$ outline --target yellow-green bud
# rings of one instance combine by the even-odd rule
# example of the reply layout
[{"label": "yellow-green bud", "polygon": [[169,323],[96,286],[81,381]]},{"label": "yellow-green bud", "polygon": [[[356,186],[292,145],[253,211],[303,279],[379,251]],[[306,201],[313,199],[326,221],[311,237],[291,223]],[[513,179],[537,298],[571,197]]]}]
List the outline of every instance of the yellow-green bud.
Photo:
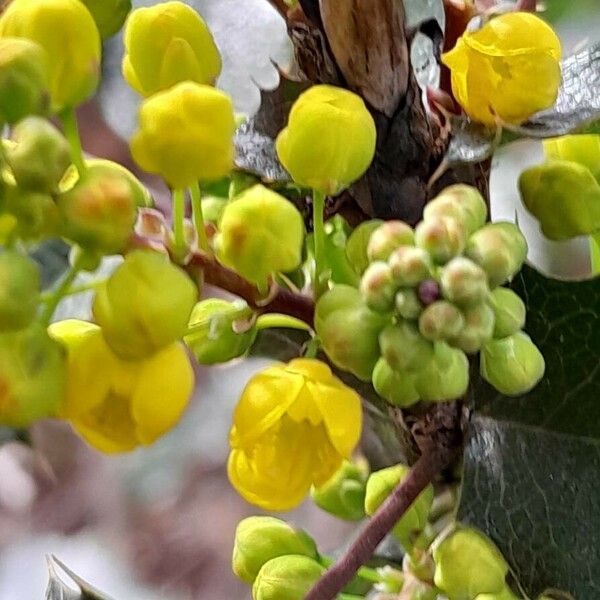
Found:
[{"label": "yellow-green bud", "polygon": [[43,327],[35,325],[26,329],[0,333],[0,425],[12,427],[27,427],[37,420],[53,416],[61,401],[65,390],[66,368],[65,354],[61,346],[50,338]]},{"label": "yellow-green bud", "polygon": [[525,333],[518,332],[503,338],[492,340],[483,346],[480,359],[480,371],[482,377],[499,391],[508,396],[516,396],[524,394],[532,389],[543,377],[545,370],[545,362],[543,356],[537,347]]},{"label": "yellow-green bud", "polygon": [[312,487],[311,492],[312,498],[316,505],[327,512],[341,519],[352,521],[359,521],[365,516],[364,509],[365,492],[368,475],[366,464],[357,464],[345,460],[338,470],[325,484],[318,488]]},{"label": "yellow-green bud", "polygon": [[456,530],[440,543],[434,550],[433,556],[436,566],[434,578],[435,585],[442,590],[449,600],[466,600],[474,598],[481,594],[498,594],[505,588],[505,579],[508,572],[508,564],[491,540],[477,530],[470,528]]},{"label": "yellow-green bud", "polygon": [[443,342],[435,342],[434,347],[434,357],[415,374],[415,386],[422,400],[430,402],[441,402],[459,399],[466,393],[469,382],[469,364],[466,355],[460,350],[453,348]]},{"label": "yellow-green bud", "polygon": [[527,243],[519,229],[515,224],[507,222],[498,222],[488,224],[471,236],[466,246],[465,253],[468,257],[484,269],[487,273],[489,286],[494,288],[505,283],[520,270],[527,256]]},{"label": "yellow-green bud", "polygon": [[[411,505],[394,527],[393,533],[405,548],[411,548],[414,539],[426,525],[434,494],[432,485],[428,485]],[[365,502],[365,512],[369,515],[373,515],[379,507],[402,481],[406,478],[410,470],[406,465],[398,464],[372,473],[367,482]]]},{"label": "yellow-green bud", "polygon": [[399,286],[411,287],[430,277],[433,267],[430,255],[423,249],[410,246],[400,246],[391,255],[389,259],[389,264],[394,278]]},{"label": "yellow-green bud", "polygon": [[370,263],[367,253],[367,249],[372,233],[379,228],[383,221],[377,219],[361,222],[352,232],[347,241],[346,248],[346,256],[353,269],[361,276]]},{"label": "yellow-green bud", "polygon": [[462,306],[469,306],[480,303],[486,299],[490,292],[487,280],[487,275],[484,270],[468,258],[462,257],[455,257],[449,263],[445,265],[441,272],[440,279],[442,294],[448,300]]},{"label": "yellow-green bud", "polygon": [[380,356],[378,337],[384,326],[389,322],[389,318],[384,315],[371,311],[366,305],[358,290],[348,285],[338,285],[323,294],[317,303],[315,315],[315,328],[327,355],[337,367],[350,372],[363,381],[370,381],[376,363]]},{"label": "yellow-green bud", "polygon": [[487,207],[486,202],[477,188],[463,184],[456,184],[444,189],[440,194],[426,205],[423,214],[424,221],[436,217],[450,217],[455,219],[463,225],[468,236],[483,226],[487,218]]},{"label": "yellow-green bud", "polygon": [[236,319],[240,318],[240,313],[245,308],[245,303],[233,302],[215,298],[210,298],[197,303],[192,312],[188,326],[194,331],[186,336],[184,341],[199,363],[209,365],[227,362],[246,353],[256,338],[257,330],[254,324],[242,333],[237,333],[234,329]]},{"label": "yellow-green bud", "polygon": [[19,38],[5,37],[0,39],[0,120],[9,124],[13,124],[30,115],[41,114],[45,113],[49,104],[49,98],[46,54],[42,47],[30,40]]},{"label": "yellow-green bud", "polygon": [[316,560],[306,556],[294,555],[276,557],[262,566],[253,584],[252,593],[253,600],[302,600],[326,570]]},{"label": "yellow-green bud", "polygon": [[420,396],[415,387],[415,374],[411,372],[393,370],[383,357],[376,364],[373,372],[372,379],[373,387],[380,396],[393,405],[404,408],[412,405],[416,403],[420,400]]},{"label": "yellow-green bud", "polygon": [[483,344],[492,338],[495,321],[493,309],[486,303],[482,303],[466,308],[463,312],[465,323],[463,328],[455,337],[450,340],[451,345],[462,350],[467,353],[474,353],[480,350]]},{"label": "yellow-green bud", "polygon": [[400,246],[410,246],[414,244],[414,231],[409,225],[402,221],[388,221],[383,224],[373,232],[370,238],[367,249],[367,254],[370,261],[387,261],[394,250]]},{"label": "yellow-green bud", "polygon": [[596,179],[600,182],[600,134],[574,134],[543,140],[544,153],[547,158],[551,160],[559,160],[572,161],[580,164],[588,168],[592,173]]},{"label": "yellow-green bud", "polygon": [[0,331],[21,329],[29,325],[34,318],[38,307],[40,287],[40,276],[38,267],[32,260],[12,250],[0,251]]},{"label": "yellow-green bud", "polygon": [[6,158],[18,186],[26,190],[51,194],[57,191],[59,184],[71,162],[71,152],[68,142],[52,123],[40,117],[32,116],[21,121],[13,128],[11,137],[14,143],[6,146],[5,153]]},{"label": "yellow-green bud", "polygon": [[454,305],[447,301],[441,300],[430,304],[421,314],[419,320],[419,331],[425,338],[432,341],[445,340],[452,338],[458,335],[464,326],[464,317],[460,310]]},{"label": "yellow-green bud", "polygon": [[80,0],[13,0],[0,18],[0,37],[12,37],[25,38],[37,43],[45,50],[48,67],[51,108],[55,113],[76,106],[91,95],[96,88],[99,80],[101,48],[100,36],[92,15]]},{"label": "yellow-green bud", "polygon": [[104,286],[98,290],[93,305],[93,312],[96,322],[101,326],[104,337],[115,353],[126,359],[140,359],[151,355],[183,337],[187,329],[190,316],[196,300],[198,291],[184,271],[170,262],[166,256],[152,251],[138,250],[127,255],[123,264],[116,269]]},{"label": "yellow-green bud", "polygon": [[398,315],[403,318],[409,320],[416,320],[423,311],[423,306],[420,301],[417,294],[414,289],[406,288],[398,291],[395,297],[395,308]]},{"label": "yellow-green bud", "polygon": [[415,237],[416,245],[429,253],[435,263],[442,264],[446,263],[455,256],[461,254],[465,246],[466,240],[466,231],[464,226],[457,220],[450,217],[435,216],[422,221],[417,226],[415,232]]},{"label": "yellow-green bud", "polygon": [[129,184],[132,196],[137,207],[152,207],[154,203],[151,194],[142,182],[129,170],[120,164],[106,159],[90,159],[86,161],[86,174],[100,177],[114,177],[120,176],[126,179]]},{"label": "yellow-green bud", "polygon": [[27,192],[11,186],[7,191],[6,200],[6,210],[17,218],[17,231],[20,238],[33,241],[39,241],[48,237],[60,235],[60,217],[58,208],[51,195],[34,192]]},{"label": "yellow-green bud", "polygon": [[[494,594],[479,594],[474,600],[521,600],[521,598],[515,595],[510,588],[506,585],[501,592]],[[537,600],[552,600],[549,598],[541,597]]]},{"label": "yellow-green bud", "polygon": [[291,109],[287,127],[281,131],[276,142],[279,159],[296,183],[329,195],[337,194],[361,177],[370,165],[375,153],[376,137],[375,123],[361,97],[345,89],[327,85],[315,85],[300,95]]},{"label": "yellow-green bud", "polygon": [[264,564],[277,557],[289,555],[300,555],[315,559],[319,558],[315,542],[307,533],[300,529],[296,529],[284,521],[268,516],[252,516],[242,520],[236,528],[232,562],[233,571],[237,577],[250,584],[254,582],[260,570]]},{"label": "yellow-green bud", "polygon": [[394,280],[391,270],[388,264],[384,262],[374,262],[367,268],[362,277],[360,284],[360,291],[368,307],[372,310],[379,312],[388,312],[393,308],[395,296],[398,287]]},{"label": "yellow-green bud", "polygon": [[81,0],[89,10],[103,39],[109,38],[120,30],[124,23],[132,7],[131,0]]},{"label": "yellow-green bud", "polygon": [[493,336],[496,338],[502,338],[513,334],[522,329],[525,324],[526,316],[526,308],[524,303],[520,297],[513,291],[507,288],[499,287],[492,292],[489,300],[495,316],[495,320]]},{"label": "yellow-green bud", "polygon": [[379,337],[379,343],[382,355],[392,369],[400,371],[414,371],[424,366],[433,357],[433,344],[422,336],[415,325],[406,321],[401,321],[397,324],[387,326],[381,333]]}]

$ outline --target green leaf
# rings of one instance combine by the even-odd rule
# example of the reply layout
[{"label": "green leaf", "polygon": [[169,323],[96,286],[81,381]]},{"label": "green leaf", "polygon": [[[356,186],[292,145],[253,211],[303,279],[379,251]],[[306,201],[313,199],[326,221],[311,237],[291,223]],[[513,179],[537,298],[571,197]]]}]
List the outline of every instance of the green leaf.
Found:
[{"label": "green leaf", "polygon": [[[52,555],[47,558],[48,564],[49,577],[48,586],[46,590],[46,600],[113,600],[112,598],[96,589],[76,574],[57,558]],[[79,589],[74,590],[65,583],[60,577],[56,570],[62,570]]]}]

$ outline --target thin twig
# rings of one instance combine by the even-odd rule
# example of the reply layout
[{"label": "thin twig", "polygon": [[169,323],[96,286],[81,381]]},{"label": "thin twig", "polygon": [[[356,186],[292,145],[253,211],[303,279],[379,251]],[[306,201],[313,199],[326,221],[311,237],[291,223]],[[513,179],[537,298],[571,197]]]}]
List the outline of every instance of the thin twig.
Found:
[{"label": "thin twig", "polygon": [[537,0],[518,0],[516,7],[516,11],[521,11],[536,12]]}]

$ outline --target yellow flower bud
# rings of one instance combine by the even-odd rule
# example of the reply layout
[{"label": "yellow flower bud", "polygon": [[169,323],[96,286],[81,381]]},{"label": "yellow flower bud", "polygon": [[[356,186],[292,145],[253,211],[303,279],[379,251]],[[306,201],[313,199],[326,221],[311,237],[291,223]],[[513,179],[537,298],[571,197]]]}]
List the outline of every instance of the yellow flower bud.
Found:
[{"label": "yellow flower bud", "polygon": [[131,86],[143,96],[149,96],[184,81],[190,81],[202,84],[213,84],[221,70],[221,58],[211,33],[204,21],[194,9],[180,1],[159,2],[153,6],[134,10],[127,21],[124,39],[126,51],[122,67],[124,77]]},{"label": "yellow flower bud", "polygon": [[83,321],[67,320],[50,325],[50,334],[68,349],[68,380],[66,396],[58,415],[69,421],[81,436],[92,446],[106,454],[129,451],[140,445],[150,445],[176,425],[187,405],[194,387],[194,374],[183,346],[178,343],[172,344],[148,358],[138,361],[123,360],[113,353],[104,339],[100,327]]},{"label": "yellow flower bud", "polygon": [[56,112],[78,105],[92,94],[96,88],[99,80],[101,49],[100,36],[93,18],[83,3],[78,0],[13,0],[0,18],[0,37],[17,37],[26,38],[37,43],[45,50],[48,63],[51,101],[51,109]]},{"label": "yellow flower bud", "polygon": [[560,64],[561,48],[559,38],[549,25],[530,12],[509,12],[492,19],[479,30],[465,32],[452,50],[442,56],[443,63],[450,68],[453,95],[471,119],[493,126],[497,121],[519,124],[535,113],[551,106],[556,100],[561,78]]},{"label": "yellow flower bud", "polygon": [[96,322],[101,326],[107,342],[116,354],[126,359],[139,359],[149,356],[182,338],[187,329],[189,319],[197,297],[197,288],[183,270],[171,263],[166,256],[153,251],[139,250],[127,255],[124,263],[117,268],[103,287],[98,291],[93,304],[93,312]]},{"label": "yellow flower bud", "polygon": [[60,217],[58,209],[52,196],[48,194],[24,191],[12,186],[7,189],[6,196],[6,210],[16,218],[16,230],[19,237],[26,240],[39,241],[48,237],[55,237],[60,234]]},{"label": "yellow flower bud", "polygon": [[312,587],[325,571],[324,567],[315,560],[305,556],[289,555],[275,558],[265,564],[261,569],[253,585],[252,594],[253,600],[303,600]]},{"label": "yellow flower bud", "polygon": [[305,228],[302,216],[296,207],[285,198],[261,185],[255,185],[243,193],[225,207],[219,225],[220,233],[216,241],[218,258],[226,265],[234,269],[247,279],[264,286],[272,273],[293,271],[301,264]]},{"label": "yellow flower bud", "polygon": [[276,142],[277,151],[280,161],[297,183],[329,195],[337,194],[364,174],[374,157],[376,141],[376,130],[374,121],[361,98],[348,90],[326,85],[315,85],[300,95],[290,111],[288,125],[279,135]]},{"label": "yellow flower bud", "polygon": [[232,168],[234,155],[233,138],[235,122],[231,99],[224,93],[209,86],[188,82],[178,84],[166,91],[160,92],[143,102],[139,114],[140,127],[130,142],[133,157],[142,168],[151,173],[158,173],[175,189],[188,187],[196,181],[213,181],[227,175]]},{"label": "yellow flower bud", "polygon": [[38,267],[32,260],[12,250],[0,251],[0,331],[16,329],[20,329],[29,325],[35,316],[38,307],[40,286],[40,276]]},{"label": "yellow flower bud", "polygon": [[105,39],[110,37],[120,30],[131,9],[132,5],[131,0],[81,0],[92,14],[102,38]]},{"label": "yellow flower bud", "polygon": [[231,452],[228,464],[228,472],[231,483],[247,501],[268,510],[290,510],[299,504],[309,492],[311,485],[320,486],[327,482],[340,466],[344,458],[349,458],[360,437],[362,421],[361,403],[358,394],[335,377],[327,365],[315,359],[296,359],[287,364],[277,364],[255,375],[246,386],[234,413],[233,425],[230,435]]}]

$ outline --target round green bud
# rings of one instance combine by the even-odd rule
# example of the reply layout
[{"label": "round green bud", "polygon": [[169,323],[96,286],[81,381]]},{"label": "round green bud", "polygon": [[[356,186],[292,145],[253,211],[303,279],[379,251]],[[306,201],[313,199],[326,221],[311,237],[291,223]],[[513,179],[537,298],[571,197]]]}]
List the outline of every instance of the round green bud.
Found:
[{"label": "round green bud", "polygon": [[364,503],[366,483],[368,476],[368,471],[365,463],[358,464],[346,460],[338,470],[325,484],[318,488],[312,487],[311,492],[312,498],[316,505],[327,512],[341,519],[351,521],[358,521],[365,517]]},{"label": "round green bud", "polygon": [[367,253],[368,245],[372,234],[384,222],[378,219],[361,222],[352,232],[349,237],[346,244],[346,257],[356,273],[362,275],[370,263]]},{"label": "round green bud", "polygon": [[486,299],[490,292],[487,280],[487,275],[484,270],[468,258],[462,257],[455,257],[448,263],[444,267],[441,272],[440,279],[442,294],[448,300],[462,306],[468,306],[480,303]]},{"label": "round green bud", "polygon": [[412,287],[431,276],[433,267],[430,255],[423,249],[410,246],[400,246],[390,255],[389,264],[394,278],[398,285],[405,287]]},{"label": "round green bud", "polygon": [[[521,600],[520,597],[515,595],[510,588],[506,585],[500,593],[494,594],[479,594],[474,600]],[[552,600],[545,597],[541,597],[537,600]]]},{"label": "round green bud", "polygon": [[415,380],[415,386],[422,400],[430,402],[441,402],[455,400],[463,397],[467,390],[469,382],[469,362],[463,351],[453,348],[443,342],[436,342],[434,346],[434,356],[423,368],[416,373]]},{"label": "round green bud", "polygon": [[0,251],[0,331],[22,329],[31,323],[35,316],[38,307],[40,287],[40,278],[39,269],[33,261],[12,250]]},{"label": "round green bud", "polygon": [[456,219],[448,217],[435,216],[431,218],[421,221],[417,226],[415,232],[416,245],[429,253],[434,262],[440,264],[444,264],[454,257],[462,253],[466,242],[466,231],[462,224]]},{"label": "round green bud", "polygon": [[165,255],[147,250],[137,250],[125,256],[125,260],[113,273],[104,286],[98,290],[93,305],[93,313],[106,341],[119,356],[126,359],[140,359],[151,355],[183,337],[187,330],[189,319],[199,291],[183,270],[171,263]]},{"label": "round green bud", "polygon": [[222,299],[210,298],[197,303],[192,312],[190,319],[189,326],[193,331],[183,339],[200,364],[210,365],[227,362],[241,356],[247,352],[256,338],[257,330],[255,324],[242,333],[237,333],[234,329],[235,322],[246,305],[242,302],[230,302]]},{"label": "round green bud", "polygon": [[264,564],[260,570],[253,584],[252,593],[253,600],[303,600],[306,595],[317,581],[322,576],[326,569],[315,560],[306,556],[294,555],[288,555],[275,558]]},{"label": "round green bud", "polygon": [[[434,494],[433,486],[429,484],[411,505],[394,527],[393,534],[402,544],[406,548],[411,548],[414,539],[426,525]],[[367,482],[365,501],[365,513],[370,516],[374,514],[379,507],[402,481],[406,478],[410,471],[409,467],[399,464],[372,473]]]},{"label": "round green bud", "polygon": [[249,584],[253,583],[264,564],[275,558],[291,554],[306,556],[316,560],[318,556],[317,548],[313,539],[304,531],[293,527],[282,520],[268,516],[252,516],[242,520],[236,528],[232,561],[232,569],[236,576]]},{"label": "round green bud", "polygon": [[458,335],[464,326],[465,321],[462,312],[453,304],[444,300],[431,303],[422,313],[419,319],[419,330],[422,336],[431,341],[446,340],[454,337]]},{"label": "round green bud", "polygon": [[505,588],[505,579],[509,568],[507,563],[493,542],[482,533],[472,528],[466,528],[455,531],[441,542],[434,550],[433,557],[436,565],[434,579],[435,585],[442,590],[449,600],[462,600],[474,598],[481,594],[498,594]]},{"label": "round green bud", "polygon": [[57,191],[58,185],[71,163],[71,154],[68,142],[52,123],[42,117],[32,116],[21,121],[13,128],[11,138],[15,144],[8,145],[5,151],[6,158],[18,185],[23,189],[43,193],[53,193]]},{"label": "round green bud", "polygon": [[81,0],[89,10],[103,39],[109,38],[120,30],[133,6],[131,0]]},{"label": "round green bud", "polygon": [[50,195],[42,193],[23,191],[15,187],[10,187],[6,194],[6,210],[17,218],[17,230],[19,237],[32,241],[39,241],[46,238],[59,235],[60,231],[60,216],[58,208]]},{"label": "round green bud", "polygon": [[372,310],[379,312],[388,312],[393,309],[395,295],[397,290],[397,285],[394,280],[391,270],[388,264],[384,262],[374,262],[367,268],[362,277],[360,284],[360,291],[368,307]]},{"label": "round green bud", "polygon": [[316,305],[315,318],[315,328],[324,350],[330,359],[337,367],[350,372],[363,381],[369,381],[376,363],[380,356],[378,337],[381,331],[389,321],[389,317],[372,311],[367,306],[358,290],[348,285],[337,285],[321,296]]},{"label": "round green bud", "polygon": [[2,37],[0,41],[0,120],[9,124],[13,124],[30,115],[43,114],[47,111],[49,104],[49,98],[46,55],[42,47],[33,41],[24,38],[12,37]]},{"label": "round green bud", "polygon": [[420,396],[415,387],[414,380],[414,373],[402,371],[393,370],[383,357],[377,363],[373,372],[372,381],[374,388],[379,395],[391,404],[400,407],[407,407],[416,403],[420,400]]},{"label": "round green bud", "polygon": [[465,322],[464,326],[457,336],[448,341],[450,344],[460,349],[469,354],[479,351],[483,345],[485,343],[492,338],[494,329],[495,322],[494,311],[487,303],[482,303],[466,308],[463,312]]},{"label": "round green bud", "polygon": [[545,371],[545,362],[543,356],[537,347],[525,333],[518,332],[503,338],[491,340],[483,346],[480,362],[481,377],[506,396],[517,396],[527,393],[541,380]]},{"label": "round green bud", "polygon": [[410,288],[405,288],[398,291],[395,297],[395,305],[396,313],[401,317],[408,320],[416,320],[423,311],[423,307],[415,290]]},{"label": "round green bud", "polygon": [[381,333],[379,337],[379,343],[381,354],[392,369],[399,371],[414,371],[424,366],[433,357],[433,344],[422,336],[415,325],[406,321],[401,321],[397,324],[387,326]]},{"label": "round green bud", "polygon": [[520,297],[513,291],[507,288],[498,287],[490,295],[489,301],[495,316],[495,321],[493,334],[494,338],[502,338],[513,334],[522,329],[525,324],[526,316],[526,308],[524,303]]},{"label": "round green bud", "polygon": [[446,188],[435,198],[428,203],[425,207],[423,215],[424,221],[435,217],[451,217],[462,223],[468,236],[485,225],[488,212],[486,202],[477,188],[463,184],[457,184]]},{"label": "round green bud", "polygon": [[524,237],[516,225],[508,222],[489,223],[471,236],[465,249],[465,255],[479,265],[487,274],[490,287],[494,288],[505,283],[520,270],[527,256],[527,244]]},{"label": "round green bud", "polygon": [[409,225],[402,221],[395,220],[386,222],[374,231],[370,238],[367,249],[367,254],[370,261],[387,261],[394,250],[400,246],[410,246],[414,244],[414,231]]}]

